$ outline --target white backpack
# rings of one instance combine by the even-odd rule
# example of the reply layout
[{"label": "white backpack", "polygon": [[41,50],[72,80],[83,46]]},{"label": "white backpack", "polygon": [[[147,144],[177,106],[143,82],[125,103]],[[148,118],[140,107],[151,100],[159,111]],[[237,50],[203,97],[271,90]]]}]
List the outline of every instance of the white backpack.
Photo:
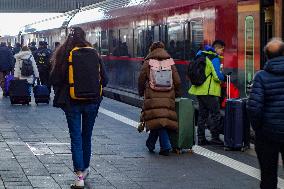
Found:
[{"label": "white backpack", "polygon": [[156,60],[154,59],[150,59],[149,63],[150,67],[150,76],[149,80],[150,88],[156,91],[168,91],[172,89],[173,85],[172,71],[171,66],[175,64],[173,60],[174,59],[168,59],[161,61]]}]

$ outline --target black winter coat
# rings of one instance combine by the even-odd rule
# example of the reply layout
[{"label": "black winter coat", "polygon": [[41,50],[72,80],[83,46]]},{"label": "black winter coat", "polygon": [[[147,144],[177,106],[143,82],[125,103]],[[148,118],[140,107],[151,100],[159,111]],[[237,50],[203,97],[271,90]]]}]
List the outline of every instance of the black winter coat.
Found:
[{"label": "black winter coat", "polygon": [[5,46],[1,46],[0,49],[0,70],[1,72],[8,71],[12,71],[13,67],[14,59],[12,52],[9,48]]},{"label": "black winter coat", "polygon": [[269,138],[278,142],[284,142],[284,56],[272,59],[266,63],[263,70],[259,71],[255,76],[252,88],[248,102],[248,111],[253,128],[257,131],[261,131],[265,137]]}]

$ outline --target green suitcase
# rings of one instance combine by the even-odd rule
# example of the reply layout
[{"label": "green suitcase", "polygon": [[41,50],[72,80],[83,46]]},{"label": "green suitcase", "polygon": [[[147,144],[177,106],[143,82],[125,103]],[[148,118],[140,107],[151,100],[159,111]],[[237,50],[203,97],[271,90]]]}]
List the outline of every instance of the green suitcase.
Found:
[{"label": "green suitcase", "polygon": [[181,153],[183,149],[190,149],[190,153],[191,151],[193,144],[194,146],[194,111],[193,102],[191,99],[185,98],[179,98],[177,99],[176,100],[176,110],[178,118],[178,122],[179,128],[177,132],[173,131],[169,132],[171,144],[173,149],[176,153]]}]

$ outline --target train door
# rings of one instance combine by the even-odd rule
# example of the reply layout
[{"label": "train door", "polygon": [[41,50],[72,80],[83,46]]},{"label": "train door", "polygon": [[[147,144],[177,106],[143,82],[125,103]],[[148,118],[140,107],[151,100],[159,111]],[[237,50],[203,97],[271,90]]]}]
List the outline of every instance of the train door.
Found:
[{"label": "train door", "polygon": [[[270,39],[274,36],[275,30],[274,10],[274,0],[262,0],[260,5],[261,5],[260,19],[261,25],[260,24],[261,40],[261,49],[263,49],[263,48]],[[266,61],[266,59],[263,51],[261,51],[261,63],[260,67],[263,68],[264,64]]]},{"label": "train door", "polygon": [[245,1],[238,1],[238,73],[239,87],[241,92],[241,96],[248,96],[248,92],[247,89],[249,85],[252,81],[255,71],[260,69],[260,29],[259,31],[260,25],[260,2],[257,0],[249,0]]},{"label": "train door", "polygon": [[[263,49],[263,48],[272,37],[283,37],[282,33],[283,27],[283,0],[262,0],[261,3],[261,30],[261,49]],[[266,61],[266,59],[264,53],[261,50],[261,69]]]},{"label": "train door", "polygon": [[243,96],[248,95],[247,91],[247,87],[251,82],[253,78],[254,74],[256,70],[262,69],[266,61],[266,58],[263,51],[263,48],[272,37],[283,37],[283,9],[283,0],[239,0],[238,3],[238,56],[239,58],[238,63],[239,71],[238,75],[241,82],[240,84],[241,90]]}]

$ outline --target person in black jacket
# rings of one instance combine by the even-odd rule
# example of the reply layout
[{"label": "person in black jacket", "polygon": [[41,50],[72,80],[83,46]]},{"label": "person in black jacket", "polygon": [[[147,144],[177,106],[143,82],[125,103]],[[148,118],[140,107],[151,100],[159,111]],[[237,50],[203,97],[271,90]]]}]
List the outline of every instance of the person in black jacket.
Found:
[{"label": "person in black jacket", "polygon": [[34,57],[36,61],[39,72],[41,84],[46,85],[48,88],[50,92],[51,90],[49,78],[51,68],[51,64],[50,60],[52,55],[52,51],[51,50],[47,48],[47,43],[44,41],[40,41],[39,44],[39,48],[35,51],[33,53]]},{"label": "person in black jacket", "polygon": [[[71,141],[71,148],[74,171],[77,177],[74,184],[71,188],[84,188],[84,180],[89,173],[90,169],[91,147],[91,140],[93,128],[100,104],[102,100],[102,96],[93,99],[83,100],[73,99],[70,92],[72,87],[69,83],[68,60],[73,59],[68,57],[72,57],[71,51],[76,47],[83,48],[91,48],[91,44],[87,41],[85,32],[79,27],[70,28],[70,33],[67,39],[57,50],[52,59],[53,63],[51,74],[51,82],[55,93],[53,105],[62,109],[65,113],[68,125]],[[96,65],[100,66],[100,74],[99,76],[102,87],[106,86],[108,81],[102,60],[94,48],[93,51],[97,58],[92,60]]]},{"label": "person in black jacket", "polygon": [[5,77],[9,72],[13,70],[13,67],[14,59],[12,51],[6,46],[6,43],[2,42],[0,45],[0,85],[3,91],[3,96],[7,96],[8,95],[5,90]]},{"label": "person in black jacket", "polygon": [[250,118],[251,124],[256,134],[255,143],[255,147],[261,170],[261,178],[260,189],[277,189],[277,173],[279,152],[281,153],[283,159],[284,151],[284,44],[282,40],[274,38],[265,46],[265,53],[268,60],[265,65],[263,70],[260,71],[255,75],[252,88],[248,102],[248,111]]}]

